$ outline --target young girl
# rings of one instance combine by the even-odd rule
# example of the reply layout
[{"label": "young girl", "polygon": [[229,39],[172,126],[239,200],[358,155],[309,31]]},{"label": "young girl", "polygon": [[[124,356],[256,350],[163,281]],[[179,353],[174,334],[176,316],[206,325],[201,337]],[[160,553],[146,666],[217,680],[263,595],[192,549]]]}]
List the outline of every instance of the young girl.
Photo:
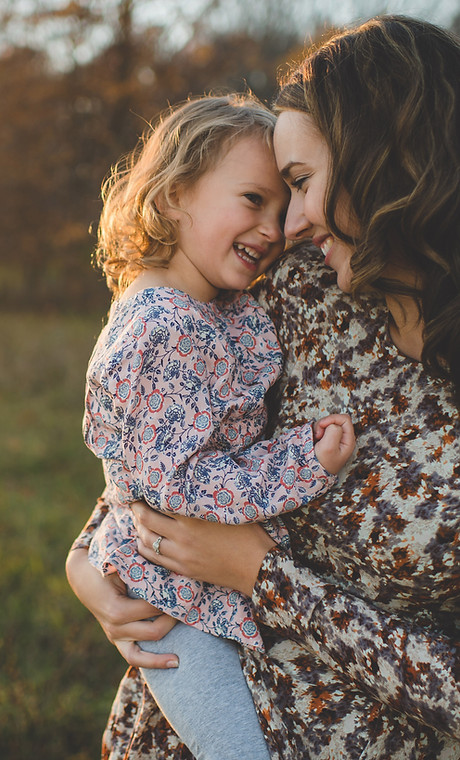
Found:
[{"label": "young girl", "polygon": [[[271,441],[259,441],[266,421],[264,395],[280,374],[283,357],[271,321],[245,289],[282,253],[284,242],[282,227],[288,198],[271,152],[275,117],[255,100],[233,96],[199,98],[171,111],[106,183],[99,233],[98,260],[115,295],[109,319],[98,340],[88,367],[84,433],[86,443],[103,462],[106,484],[104,497],[111,508],[91,542],[90,561],[104,573],[117,572],[132,593],[188,625],[177,625],[160,645],[180,656],[178,671],[147,670],[143,674],[159,705],[195,757],[227,759],[246,757],[269,757],[232,640],[259,649],[264,649],[248,598],[230,589],[213,586],[175,575],[147,561],[138,553],[130,503],[143,497],[154,509],[231,523],[261,521],[274,540],[288,547],[287,532],[275,516],[298,507],[327,490],[354,449],[353,429],[348,415],[330,415],[313,425],[300,426]],[[162,537],[157,535],[153,545],[160,555]]]}]

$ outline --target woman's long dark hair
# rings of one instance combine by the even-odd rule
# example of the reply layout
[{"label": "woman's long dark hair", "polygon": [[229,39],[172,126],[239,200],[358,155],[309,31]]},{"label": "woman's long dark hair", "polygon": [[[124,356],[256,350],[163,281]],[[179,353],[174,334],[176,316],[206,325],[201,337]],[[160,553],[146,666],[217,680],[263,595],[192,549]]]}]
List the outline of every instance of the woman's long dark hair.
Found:
[{"label": "woman's long dark hair", "polygon": [[[460,42],[455,36],[429,23],[400,16],[384,16],[375,18],[355,29],[336,36],[312,52],[303,63],[282,85],[275,104],[276,111],[295,110],[309,114],[328,144],[332,159],[325,209],[326,219],[332,233],[356,247],[352,258],[352,288],[355,295],[370,289],[385,293],[416,296],[424,324],[423,364],[433,375],[452,380],[460,403]],[[337,200],[344,189],[347,193],[361,233],[358,240],[351,240],[338,226],[335,219]],[[382,276],[389,262],[418,273],[419,284],[413,288]]]}]

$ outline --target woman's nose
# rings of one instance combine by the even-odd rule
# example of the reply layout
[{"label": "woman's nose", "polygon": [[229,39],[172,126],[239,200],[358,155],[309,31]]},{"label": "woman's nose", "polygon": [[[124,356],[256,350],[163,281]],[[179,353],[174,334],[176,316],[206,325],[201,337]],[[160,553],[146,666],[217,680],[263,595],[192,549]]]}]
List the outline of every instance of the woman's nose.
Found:
[{"label": "woman's nose", "polygon": [[299,240],[305,237],[311,237],[311,224],[305,215],[302,201],[294,196],[295,197],[291,197],[286,216],[284,228],[284,233],[287,239],[292,240]]}]

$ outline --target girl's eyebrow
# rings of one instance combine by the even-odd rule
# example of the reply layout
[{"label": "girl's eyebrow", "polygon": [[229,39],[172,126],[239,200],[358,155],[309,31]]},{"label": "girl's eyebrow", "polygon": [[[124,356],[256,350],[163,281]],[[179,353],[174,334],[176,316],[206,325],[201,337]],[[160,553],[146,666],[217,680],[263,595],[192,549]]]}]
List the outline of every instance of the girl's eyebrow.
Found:
[{"label": "girl's eyebrow", "polygon": [[262,184],[255,180],[256,181],[241,182],[241,188],[251,187],[261,193],[268,195],[273,194],[273,189],[266,186]]}]

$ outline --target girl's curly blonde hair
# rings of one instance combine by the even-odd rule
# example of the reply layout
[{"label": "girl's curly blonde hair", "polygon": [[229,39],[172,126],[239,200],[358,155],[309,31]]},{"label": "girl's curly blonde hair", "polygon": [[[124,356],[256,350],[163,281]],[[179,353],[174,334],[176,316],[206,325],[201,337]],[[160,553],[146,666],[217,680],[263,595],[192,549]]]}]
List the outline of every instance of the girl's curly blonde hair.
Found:
[{"label": "girl's curly blonde hair", "polygon": [[102,186],[103,207],[98,228],[98,241],[95,253],[96,264],[103,269],[108,286],[118,297],[142,270],[153,267],[167,267],[176,250],[177,242],[177,223],[160,210],[176,207],[174,191],[188,189],[207,171],[215,167],[237,139],[256,134],[271,146],[276,118],[272,112],[251,95],[230,94],[223,96],[202,96],[171,108],[160,116],[155,126],[149,126],[134,150],[116,164]]}]

